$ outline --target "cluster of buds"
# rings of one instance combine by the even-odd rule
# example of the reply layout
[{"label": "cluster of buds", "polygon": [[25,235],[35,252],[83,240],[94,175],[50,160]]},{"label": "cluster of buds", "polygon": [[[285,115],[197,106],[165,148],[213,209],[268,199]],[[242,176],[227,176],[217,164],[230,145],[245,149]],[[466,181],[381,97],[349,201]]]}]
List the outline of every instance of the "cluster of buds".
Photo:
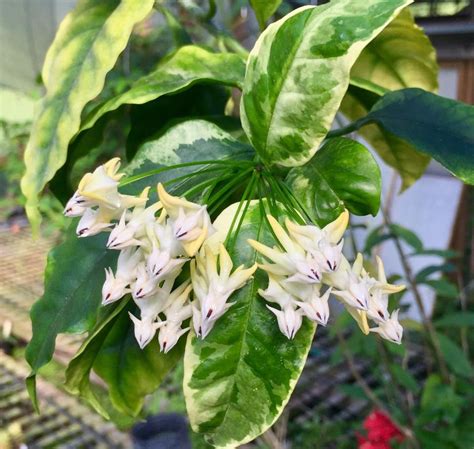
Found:
[{"label": "cluster of buds", "polygon": [[[159,201],[147,207],[149,188],[145,189],[138,197],[123,195],[118,192],[119,180],[123,175],[118,172],[120,165],[119,159],[112,160],[83,177],[76,192],[66,205],[65,216],[80,217],[76,232],[79,237],[91,236],[105,230],[111,231],[106,245],[110,249],[120,251],[115,272],[110,267],[105,270],[106,278],[102,288],[102,305],[110,305],[130,293],[140,312],[140,317],[130,314],[137,342],[142,349],[157,335],[161,351],[168,352],[190,328],[182,325],[188,320],[192,322],[197,336],[204,338],[208,335],[217,320],[233,304],[226,302],[234,291],[244,286],[256,269],[256,265],[248,269],[241,267],[232,272],[233,266],[230,256],[223,244],[210,244],[209,238],[215,233],[206,207],[169,194],[160,183],[157,188]],[[190,275],[186,275],[182,268],[190,262]],[[191,291],[194,297],[191,302]]]},{"label": "cluster of buds", "polygon": [[[388,294],[401,291],[405,286],[388,284],[381,259],[377,257],[378,273],[377,278],[371,277],[364,268],[362,255],[358,254],[352,268],[342,253],[343,241],[342,236],[348,224],[349,215],[346,210],[333,222],[321,229],[313,225],[298,225],[288,219],[285,222],[286,231],[273,216],[266,217],[280,246],[271,248],[253,240],[249,240],[249,244],[269,262],[258,266],[268,273],[269,282],[266,290],[259,290],[259,294],[266,300],[280,307],[266,306],[276,315],[281,332],[292,340],[301,326],[303,316],[323,326],[327,324],[330,312],[328,301],[331,294],[342,302],[346,309],[355,319],[364,333],[376,332],[386,339],[400,345],[403,330],[398,321],[398,310],[388,313]],[[367,317],[375,323],[377,327],[369,328]]]},{"label": "cluster of buds", "polygon": [[[80,218],[77,228],[78,237],[91,236],[106,230],[110,232],[107,244],[108,249],[120,251],[115,272],[110,267],[105,270],[106,277],[102,290],[102,305],[109,305],[130,293],[139,311],[139,317],[130,314],[138,344],[143,349],[157,334],[161,351],[168,352],[189,329],[185,323],[191,323],[198,338],[206,338],[218,319],[235,303],[228,302],[233,293],[245,285],[257,268],[257,263],[248,268],[240,266],[233,270],[233,263],[223,243],[224,238],[216,233],[206,207],[169,194],[160,183],[157,188],[159,201],[147,207],[149,187],[136,197],[118,193],[119,182],[123,174],[118,173],[121,161],[115,158],[83,177],[76,192],[66,205],[65,215]],[[342,254],[343,236],[348,223],[348,212],[344,211],[335,221],[322,228],[312,225],[299,225],[287,219],[285,223],[286,231],[273,216],[266,217],[280,245],[271,248],[253,240],[247,241],[269,263],[259,264],[260,268],[268,273],[269,281],[266,290],[259,290],[259,294],[274,306],[266,306],[275,315],[281,332],[292,340],[301,326],[303,317],[325,326],[330,315],[329,298],[331,294],[342,302],[364,333],[377,332],[384,338],[400,344],[403,330],[398,321],[398,309],[390,315],[388,311],[388,295],[405,288],[387,283],[382,262],[378,257],[378,278],[371,277],[364,268],[360,253],[352,266]],[[375,322],[377,327],[369,328],[367,318]],[[189,263],[189,270],[183,269]]]}]

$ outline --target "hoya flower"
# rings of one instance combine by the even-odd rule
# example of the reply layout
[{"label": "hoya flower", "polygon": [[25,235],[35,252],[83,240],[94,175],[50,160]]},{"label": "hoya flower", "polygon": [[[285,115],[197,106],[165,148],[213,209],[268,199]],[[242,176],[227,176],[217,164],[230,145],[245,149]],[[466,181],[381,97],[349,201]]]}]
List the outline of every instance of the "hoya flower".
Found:
[{"label": "hoya flower", "polygon": [[95,210],[91,208],[87,208],[79,221],[78,225],[76,229],[76,234],[80,237],[87,237],[95,235],[109,228],[114,225],[110,222],[113,216],[110,212],[100,207]]},{"label": "hoya flower", "polygon": [[401,291],[405,289],[405,285],[397,285],[388,283],[386,277],[383,263],[382,259],[376,255],[377,269],[377,279],[372,279],[371,282],[370,291],[379,290],[383,293],[388,294],[396,293]]},{"label": "hoya flower", "polygon": [[127,288],[129,284],[129,281],[119,277],[115,277],[113,273],[111,268],[106,268],[105,271],[106,275],[106,279],[103,285],[102,290],[102,305],[107,305],[112,303],[123,297],[127,293],[131,291]]},{"label": "hoya flower", "polygon": [[87,201],[82,197],[76,192],[75,192],[73,196],[69,199],[65,207],[64,211],[64,215],[68,217],[75,217],[82,216],[88,208],[84,205]]},{"label": "hoya flower", "polygon": [[267,308],[274,313],[277,318],[279,328],[282,333],[289,339],[293,339],[300,328],[302,324],[302,315],[301,311],[296,309],[294,306],[290,305],[280,310],[267,305]]},{"label": "hoya flower", "polygon": [[377,289],[371,289],[369,296],[369,307],[367,311],[367,316],[376,322],[386,321],[389,317],[388,308],[388,295],[383,293],[381,289],[375,288]]},{"label": "hoya flower", "polygon": [[133,300],[140,310],[140,314],[141,318],[148,317],[157,318],[160,313],[163,312],[169,301],[173,299],[172,289],[175,281],[175,278],[169,278],[164,281],[161,286],[157,286],[155,290],[151,295],[144,297],[134,297]]},{"label": "hoya flower", "polygon": [[269,215],[267,217],[275,235],[284,249],[283,251],[276,247],[272,248],[266,246],[257,241],[251,239],[247,241],[256,251],[260,253],[266,258],[274,262],[273,264],[265,264],[259,266],[261,268],[270,273],[282,276],[289,276],[289,281],[311,283],[320,283],[322,276],[321,268],[319,263],[313,255],[306,253],[302,247],[296,242],[292,240],[275,218]]},{"label": "hoya flower", "polygon": [[135,281],[132,287],[132,298],[137,299],[145,298],[152,295],[158,287],[158,283],[155,277],[151,275],[146,268],[145,263],[140,263],[137,267],[137,276]]},{"label": "hoya flower", "polygon": [[191,277],[194,293],[196,298],[199,303],[199,308],[201,315],[201,320],[193,320],[199,327],[194,331],[203,338],[208,334],[214,325],[216,320],[224,314],[233,303],[227,303],[228,299],[234,291],[243,287],[248,280],[253,274],[257,268],[256,264],[245,270],[243,266],[239,266],[232,274],[233,265],[232,261],[228,253],[223,244],[221,244],[219,250],[218,258],[207,245],[205,246],[191,263]]},{"label": "hoya flower", "polygon": [[346,209],[338,218],[321,229],[313,225],[298,225],[287,219],[285,223],[291,238],[318,260],[322,270],[327,271],[335,271],[339,266],[342,254],[343,241],[342,238],[344,232],[348,225],[349,215]]},{"label": "hoya flower", "polygon": [[176,197],[168,194],[161,183],[157,186],[159,198],[162,204],[170,218],[173,228],[173,233],[175,238],[180,241],[187,255],[191,257],[195,255],[205,240],[213,231],[209,215],[205,207],[188,201],[183,198]]},{"label": "hoya flower", "polygon": [[132,281],[136,278],[136,270],[137,266],[143,257],[141,251],[130,248],[120,252],[117,263],[117,267],[116,274],[114,275],[111,268],[106,269],[106,280],[102,288],[102,304],[105,305],[112,303],[121,298],[125,294],[131,291],[127,288]]},{"label": "hoya flower", "polygon": [[161,352],[166,353],[174,347],[181,336],[187,332],[190,328],[181,328],[183,322],[192,316],[192,307],[189,301],[189,295],[192,288],[188,281],[173,291],[168,300],[167,305],[164,311],[166,318],[160,330],[158,337]]},{"label": "hoya flower", "polygon": [[313,294],[307,301],[297,301],[296,303],[300,308],[303,314],[311,320],[326,327],[329,317],[330,313],[328,301],[331,292],[331,288],[328,288],[325,293],[321,296],[315,292]]},{"label": "hoya flower", "polygon": [[170,252],[166,250],[161,250],[155,245],[153,245],[153,250],[147,258],[146,266],[150,274],[155,277],[156,282],[167,277],[167,276],[176,277],[184,263],[185,263],[190,259],[184,258],[172,258]]},{"label": "hoya flower", "polygon": [[142,349],[151,342],[156,333],[157,329],[161,327],[163,323],[154,321],[154,319],[150,317],[139,319],[129,312],[129,315],[134,325],[134,334],[137,341],[141,349]]},{"label": "hoya flower", "polygon": [[372,332],[378,333],[381,337],[392,342],[397,344],[401,344],[401,340],[403,335],[403,329],[398,320],[399,309],[393,311],[389,319],[379,322],[377,327],[369,330]]},{"label": "hoya flower", "polygon": [[270,273],[269,276],[269,283],[267,289],[264,290],[260,289],[258,291],[259,295],[268,301],[276,303],[282,308],[284,308],[292,305],[296,302],[296,298],[281,285],[285,278]]},{"label": "hoya flower", "polygon": [[139,206],[135,207],[128,222],[126,221],[127,215],[127,211],[123,211],[122,215],[119,222],[112,230],[107,243],[107,247],[111,249],[121,249],[132,246],[148,246],[148,239],[143,240],[142,238],[146,237],[148,228],[154,225],[156,212],[162,207],[160,203],[156,203],[146,208]]},{"label": "hoya flower", "polygon": [[83,197],[86,201],[84,206],[103,206],[111,208],[116,208],[120,207],[120,197],[118,191],[118,185],[120,178],[124,175],[118,173],[120,162],[120,158],[113,158],[105,164],[96,168],[93,173],[88,173],[84,175],[79,184],[77,192],[79,196]]},{"label": "hoya flower", "polygon": [[346,280],[343,290],[334,290],[331,292],[345,303],[350,306],[357,309],[366,311],[369,307],[368,278],[367,276],[362,275],[358,275],[352,271],[346,271]]}]

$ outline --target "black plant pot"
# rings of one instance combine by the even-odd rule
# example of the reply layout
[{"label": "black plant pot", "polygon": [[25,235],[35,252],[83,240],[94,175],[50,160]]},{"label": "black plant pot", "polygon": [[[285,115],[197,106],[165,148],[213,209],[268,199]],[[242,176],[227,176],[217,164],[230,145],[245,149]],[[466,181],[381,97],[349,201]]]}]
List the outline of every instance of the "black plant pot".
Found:
[{"label": "black plant pot", "polygon": [[168,414],[161,414],[148,417],[146,421],[134,425],[131,432],[134,449],[191,449],[191,445],[188,432],[188,425],[184,416],[176,413],[170,413]]}]

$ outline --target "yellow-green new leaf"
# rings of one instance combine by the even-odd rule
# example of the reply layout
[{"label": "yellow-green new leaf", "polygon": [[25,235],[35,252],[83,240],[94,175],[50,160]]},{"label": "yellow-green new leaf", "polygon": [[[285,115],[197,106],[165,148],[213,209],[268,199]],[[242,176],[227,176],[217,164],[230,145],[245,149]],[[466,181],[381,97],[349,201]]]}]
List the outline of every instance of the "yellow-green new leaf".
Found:
[{"label": "yellow-green new leaf", "polygon": [[312,157],[330,128],[348,86],[351,67],[367,44],[374,39],[403,7],[409,4],[412,0],[338,0],[318,7],[308,6],[297,9],[279,21],[272,24],[263,32],[249,56],[241,105],[241,113],[243,126],[250,140],[263,160],[268,163],[289,166],[302,165]]},{"label": "yellow-green new leaf", "polygon": [[[383,32],[366,47],[352,68],[351,75],[358,85],[357,79],[368,81],[388,90],[395,90],[411,87],[419,87],[431,92],[436,92],[438,87],[438,70],[435,51],[430,41],[421,28],[417,26],[409,9],[404,9],[383,31]],[[376,125],[372,125],[361,130],[361,134],[368,140],[386,163],[398,171],[402,179],[402,189],[409,187],[423,174],[430,160],[429,156],[417,152],[411,145],[387,132],[382,130]],[[351,120],[355,120],[366,115],[378,97],[368,103],[368,94],[363,90],[351,87],[343,101],[341,108],[342,112]]]},{"label": "yellow-green new leaf", "polygon": [[85,105],[101,92],[107,73],[113,68],[119,55],[126,46],[134,25],[145,18],[153,6],[154,0],[80,0],[76,7],[62,22],[54,41],[47,54],[43,70],[43,78],[46,88],[46,94],[39,106],[25,155],[26,172],[22,180],[22,190],[27,199],[26,210],[31,222],[38,225],[40,217],[37,209],[38,195],[47,183],[66,160],[68,144],[79,129],[81,113]]}]

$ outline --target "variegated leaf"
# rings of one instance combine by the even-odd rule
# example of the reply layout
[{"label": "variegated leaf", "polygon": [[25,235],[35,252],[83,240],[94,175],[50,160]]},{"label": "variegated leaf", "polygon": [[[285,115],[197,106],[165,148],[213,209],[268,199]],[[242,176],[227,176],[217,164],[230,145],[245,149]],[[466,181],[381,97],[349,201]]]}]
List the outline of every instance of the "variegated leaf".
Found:
[{"label": "variegated leaf", "polygon": [[[427,37],[421,28],[417,26],[409,9],[404,9],[383,31],[383,32],[366,47],[352,68],[351,75],[357,87],[351,86],[342,103],[341,110],[350,120],[355,120],[366,115],[378,98],[370,87],[360,84],[360,80],[367,81],[389,90],[395,90],[410,87],[419,87],[432,92],[436,92],[438,85],[437,77],[438,73],[435,50]],[[418,152],[409,144],[375,125],[361,129],[361,134],[374,148],[385,162],[398,171],[402,179],[402,189],[409,187],[423,174],[430,160],[429,156]]]},{"label": "variegated leaf", "polygon": [[271,25],[262,33],[248,59],[241,108],[241,113],[244,129],[257,151],[265,162],[289,166],[302,165],[312,157],[330,128],[348,86],[350,70],[363,48],[373,40],[402,8],[412,0],[340,0],[316,7],[308,6],[300,8]]},{"label": "variegated leaf", "polygon": [[[288,340],[279,330],[275,316],[266,308],[265,301],[257,294],[258,288],[267,288],[267,275],[258,269],[253,279],[228,300],[235,303],[217,323],[209,335],[203,340],[197,339],[193,333],[189,335],[185,352],[184,390],[188,414],[194,431],[204,434],[212,445],[219,448],[233,448],[252,440],[269,428],[279,416],[287,402],[302,370],[314,335],[315,326],[306,319],[294,340]],[[269,244],[273,241],[270,231],[263,227],[263,221],[258,204],[249,206],[235,244],[230,252],[235,266],[242,264],[248,266],[258,259],[256,253],[247,243],[247,239],[252,238]],[[231,206],[221,214],[222,221],[228,222],[236,208]],[[220,230],[219,217],[215,225]]]},{"label": "variegated leaf", "polygon": [[43,78],[46,88],[46,94],[41,103],[33,125],[29,142],[25,152],[26,171],[21,183],[23,192],[27,199],[26,210],[32,225],[38,225],[40,218],[37,208],[39,194],[46,184],[66,161],[68,143],[79,129],[82,110],[87,103],[98,95],[103,88],[106,75],[113,68],[119,55],[126,46],[134,25],[145,18],[153,6],[154,0],[105,0],[98,2],[94,0],[80,0],[76,7],[62,22],[54,41],[47,54],[43,70]]}]

